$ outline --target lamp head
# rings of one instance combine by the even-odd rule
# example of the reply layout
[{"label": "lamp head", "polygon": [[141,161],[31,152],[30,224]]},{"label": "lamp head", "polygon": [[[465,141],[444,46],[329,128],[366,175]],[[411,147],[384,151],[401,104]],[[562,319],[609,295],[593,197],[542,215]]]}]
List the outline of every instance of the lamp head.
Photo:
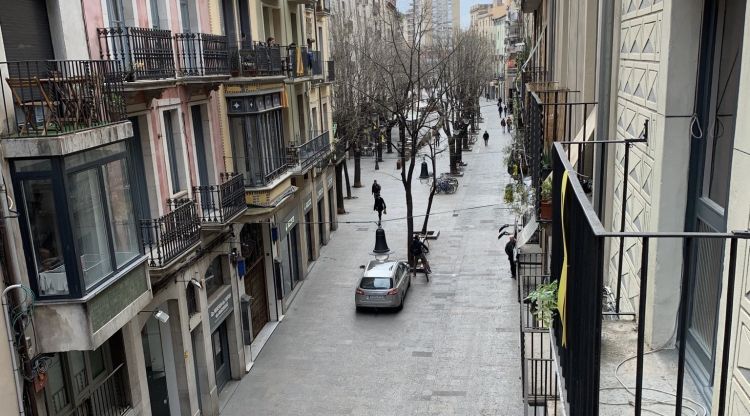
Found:
[{"label": "lamp head", "polygon": [[161,310],[158,310],[154,311],[153,316],[162,323],[167,323],[170,317],[167,313]]}]

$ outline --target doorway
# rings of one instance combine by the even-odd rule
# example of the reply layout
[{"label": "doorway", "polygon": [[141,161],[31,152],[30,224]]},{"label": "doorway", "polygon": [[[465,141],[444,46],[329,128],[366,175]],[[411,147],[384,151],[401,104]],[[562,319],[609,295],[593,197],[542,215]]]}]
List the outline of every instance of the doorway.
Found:
[{"label": "doorway", "polygon": [[246,273],[244,277],[245,291],[251,298],[251,328],[253,339],[255,339],[260,331],[270,319],[269,312],[265,268],[264,255],[261,224],[246,224],[243,228],[240,234],[241,248],[241,252],[246,264]]},{"label": "doorway", "polygon": [[162,324],[153,316],[148,319],[142,330],[142,341],[146,371],[147,383],[149,392],[151,415],[156,416],[168,416],[180,414],[179,409],[179,400],[176,394],[176,373],[172,351],[171,337],[168,324]]},{"label": "doorway", "polygon": [[212,343],[216,384],[219,391],[221,391],[231,377],[230,370],[229,352],[228,343],[226,320],[213,332],[211,337]]},{"label": "doorway", "polygon": [[318,216],[318,227],[319,239],[320,245],[326,245],[325,232],[324,207],[324,202],[323,198],[319,199],[317,204]]},{"label": "doorway", "polygon": [[[744,31],[745,0],[706,0],[704,8],[698,79],[695,101],[696,121],[703,132],[702,136],[694,132],[691,136],[688,200],[686,216],[686,231],[711,232],[726,232],[726,207],[728,200],[732,148],[734,140],[742,44],[742,35]],[[689,288],[688,317],[685,330],[686,342],[686,362],[688,370],[706,403],[710,403],[716,352],[716,338],[723,266],[724,245],[722,240],[696,239],[687,251]]]},{"label": "doorway", "polygon": [[305,214],[306,244],[307,242],[307,261],[309,265],[314,259],[314,249],[315,251],[314,242],[314,238],[313,234],[314,230],[313,223],[312,211],[307,211]]}]

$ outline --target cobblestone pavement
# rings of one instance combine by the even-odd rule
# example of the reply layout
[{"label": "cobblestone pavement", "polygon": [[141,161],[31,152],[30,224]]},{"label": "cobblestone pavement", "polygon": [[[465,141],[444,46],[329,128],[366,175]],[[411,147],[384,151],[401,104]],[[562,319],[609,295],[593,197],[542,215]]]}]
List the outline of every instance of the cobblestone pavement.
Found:
[{"label": "cobblestone pavement", "polygon": [[[291,308],[258,357],[250,373],[243,378],[221,413],[226,415],[522,415],[517,293],[503,250],[505,239],[497,241],[497,228],[513,219],[502,203],[503,187],[510,180],[502,167],[502,149],[510,142],[510,136],[501,132],[496,106],[482,99],[484,120],[479,138],[472,151],[463,157],[468,164],[456,195],[436,195],[429,229],[441,232],[438,240],[432,242],[429,257],[434,274],[428,283],[422,274],[414,278],[402,312],[356,313],[354,306],[354,289],[361,274],[359,266],[367,261],[374,245],[375,223],[345,223],[376,220],[370,189],[373,178],[382,184],[382,194],[388,206],[383,224],[390,248],[396,252],[391,258],[406,257],[405,204],[394,154],[384,154],[385,161],[375,172],[373,160],[362,161],[363,188],[353,189],[356,199],[346,201],[347,215],[339,216],[339,227],[309,274]],[[419,166],[417,162],[414,184],[415,214],[425,213],[427,186],[418,182]],[[440,158],[438,172],[448,171],[447,152]],[[491,137],[486,148],[480,137],[486,127]],[[422,218],[415,219],[415,228],[421,228]],[[487,208],[465,209],[495,203]]]}]

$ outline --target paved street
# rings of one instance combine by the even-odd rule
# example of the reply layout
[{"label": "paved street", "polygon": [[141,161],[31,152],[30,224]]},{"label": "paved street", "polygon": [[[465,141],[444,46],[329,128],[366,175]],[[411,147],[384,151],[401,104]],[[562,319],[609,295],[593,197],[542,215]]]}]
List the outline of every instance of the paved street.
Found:
[{"label": "paved street", "polygon": [[[363,161],[363,188],[352,190],[357,199],[345,201],[348,214],[340,216],[340,226],[316,263],[289,311],[258,357],[250,373],[237,386],[221,415],[522,415],[516,291],[503,250],[505,240],[497,241],[497,227],[512,220],[512,215],[502,207],[503,188],[509,179],[502,166],[502,150],[511,138],[501,132],[497,110],[491,102],[482,100],[484,120],[474,151],[463,156],[468,164],[456,195],[436,195],[429,229],[440,231],[440,238],[431,244],[429,258],[434,274],[428,283],[422,274],[414,278],[403,311],[396,313],[356,313],[354,306],[354,287],[374,245],[375,223],[346,224],[347,221],[375,221],[369,185],[377,178],[388,207],[383,226],[395,258],[406,258],[405,206],[402,186],[397,177],[395,154],[384,154],[385,161],[375,172],[373,160]],[[417,180],[420,163],[416,164],[414,186],[416,216],[424,213],[428,188]],[[480,136],[487,124],[490,135],[489,147],[485,147]],[[447,151],[439,161],[439,172],[448,170]],[[415,228],[421,228],[422,217],[415,219]],[[492,207],[465,210],[492,203]],[[353,162],[348,166],[353,176]]]}]

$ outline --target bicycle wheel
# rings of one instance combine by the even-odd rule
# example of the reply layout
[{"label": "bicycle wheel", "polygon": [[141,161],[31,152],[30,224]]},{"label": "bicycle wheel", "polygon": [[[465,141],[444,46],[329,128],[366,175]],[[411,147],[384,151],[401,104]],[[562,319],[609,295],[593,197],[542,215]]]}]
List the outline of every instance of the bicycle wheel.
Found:
[{"label": "bicycle wheel", "polygon": [[456,192],[458,187],[458,185],[456,184],[452,184],[449,186],[448,193],[452,194]]}]

